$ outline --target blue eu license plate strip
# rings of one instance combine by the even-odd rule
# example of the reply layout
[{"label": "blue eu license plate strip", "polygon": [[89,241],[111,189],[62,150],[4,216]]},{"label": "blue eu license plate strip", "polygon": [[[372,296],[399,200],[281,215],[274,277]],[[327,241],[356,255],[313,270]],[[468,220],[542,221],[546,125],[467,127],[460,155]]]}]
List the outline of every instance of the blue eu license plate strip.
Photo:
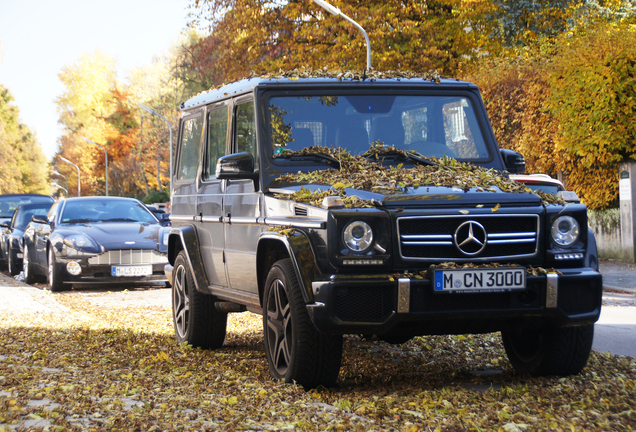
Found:
[{"label": "blue eu license plate strip", "polygon": [[437,292],[487,292],[500,291],[521,290],[526,288],[526,271],[524,267],[505,267],[501,268],[458,269],[434,270],[434,290]]}]

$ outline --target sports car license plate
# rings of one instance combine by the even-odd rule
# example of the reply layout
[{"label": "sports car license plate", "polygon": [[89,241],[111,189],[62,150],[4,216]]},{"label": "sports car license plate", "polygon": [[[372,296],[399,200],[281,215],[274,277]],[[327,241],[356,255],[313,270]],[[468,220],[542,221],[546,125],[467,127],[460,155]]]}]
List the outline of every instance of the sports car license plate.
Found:
[{"label": "sports car license plate", "polygon": [[437,292],[469,292],[502,291],[526,289],[526,270],[522,267],[507,267],[503,268],[459,269],[434,270],[434,290]]},{"label": "sports car license plate", "polygon": [[153,272],[152,265],[144,265],[142,266],[112,266],[112,276],[122,277],[131,276],[147,276],[152,275]]}]

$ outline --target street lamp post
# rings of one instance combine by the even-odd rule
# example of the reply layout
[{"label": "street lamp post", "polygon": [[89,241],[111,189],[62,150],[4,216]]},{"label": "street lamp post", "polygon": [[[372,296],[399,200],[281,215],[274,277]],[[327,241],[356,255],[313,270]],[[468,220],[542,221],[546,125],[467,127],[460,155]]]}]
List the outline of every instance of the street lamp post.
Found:
[{"label": "street lamp post", "polygon": [[366,42],[367,62],[367,70],[371,69],[371,55],[370,44],[368,36],[365,30],[356,22],[352,19],[346,15],[338,8],[334,6],[323,0],[312,0],[317,4],[326,10],[333,15],[340,16],[351,23],[362,32]]},{"label": "street lamp post", "polygon": [[157,113],[150,108],[142,104],[137,103],[138,106],[152,114],[156,115],[164,120],[167,124],[169,128],[170,136],[170,147],[169,151],[170,163],[170,186],[169,197],[172,193],[172,187],[173,165],[173,145],[172,140],[173,134],[171,125],[169,121],[163,116]]},{"label": "street lamp post", "polygon": [[52,170],[52,174],[59,176],[64,178],[66,182],[66,186],[67,196],[68,194],[68,190],[69,184],[68,186],[68,181],[67,177],[58,172],[54,170],[53,172]]},{"label": "street lamp post", "polygon": [[85,141],[93,144],[98,146],[99,147],[104,151],[105,159],[105,171],[106,191],[106,196],[109,196],[109,184],[108,163],[108,157],[106,149],[101,145],[96,143],[89,139],[84,137],[82,137]]},{"label": "street lamp post", "polygon": [[58,183],[57,180],[55,180],[52,182],[52,186],[56,187],[58,190],[61,189],[65,191],[68,198],[68,189],[65,188]]},{"label": "street lamp post", "polygon": [[78,166],[77,165],[61,156],[59,156],[60,159],[65,162],[72,165],[77,169],[78,175],[78,197],[81,196],[81,183],[80,170]]}]

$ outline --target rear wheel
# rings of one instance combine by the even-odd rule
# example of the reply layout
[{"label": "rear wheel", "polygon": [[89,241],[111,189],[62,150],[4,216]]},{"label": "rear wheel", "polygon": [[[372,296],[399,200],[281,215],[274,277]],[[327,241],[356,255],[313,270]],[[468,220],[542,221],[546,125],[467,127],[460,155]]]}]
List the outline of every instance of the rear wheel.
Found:
[{"label": "rear wheel", "polygon": [[591,351],[594,333],[594,325],[573,327],[557,327],[545,326],[541,328],[525,328],[501,332],[504,346],[509,359],[515,370],[520,373],[527,373],[534,376],[567,375],[578,374],[586,365]]},{"label": "rear wheel", "polygon": [[23,267],[24,275],[24,279],[25,283],[30,284],[35,283],[37,279],[35,274],[33,270],[33,265],[30,258],[29,247],[25,244],[24,248]]},{"label": "rear wheel", "polygon": [[48,253],[48,287],[50,291],[55,292],[61,291],[65,288],[56,265],[55,254],[53,248],[54,247],[50,247]]},{"label": "rear wheel", "polygon": [[290,382],[294,381],[306,388],[311,388],[321,385],[329,387],[335,385],[339,372],[342,354],[343,335],[328,335],[318,332],[310,320],[291,260],[287,258],[276,262],[269,272],[265,286],[263,310],[264,342],[270,373],[274,378]]},{"label": "rear wheel", "polygon": [[227,319],[227,314],[216,309],[214,305],[214,297],[197,291],[193,279],[189,263],[183,251],[177,256],[175,262],[172,291],[172,302],[173,320],[177,343],[186,342],[196,347],[207,349],[216,349],[222,346],[226,335]]}]

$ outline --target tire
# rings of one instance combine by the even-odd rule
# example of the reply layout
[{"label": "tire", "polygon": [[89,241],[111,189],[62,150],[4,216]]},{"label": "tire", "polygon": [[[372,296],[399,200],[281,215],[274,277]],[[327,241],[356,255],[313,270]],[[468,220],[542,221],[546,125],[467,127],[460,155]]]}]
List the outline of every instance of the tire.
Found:
[{"label": "tire", "polygon": [[501,332],[504,346],[509,359],[516,372],[529,374],[535,376],[546,376],[555,375],[562,376],[578,374],[586,365],[591,351],[594,333],[594,325],[573,327],[553,327],[549,326],[533,329],[521,329]]},{"label": "tire", "polygon": [[48,252],[48,276],[47,280],[48,284],[48,289],[52,292],[58,292],[64,290],[64,285],[58,270],[57,270],[55,258],[55,254],[51,245]]},{"label": "tire", "polygon": [[[6,261],[2,255],[4,254],[1,246],[0,248],[0,271],[3,271],[7,269],[8,265],[8,257]],[[8,250],[8,247],[5,249]]]},{"label": "tire", "polygon": [[10,247],[8,250],[8,270],[11,276],[15,276],[19,274],[21,270],[17,266],[16,262],[15,261],[16,259],[12,249]]},{"label": "tire", "polygon": [[222,346],[226,335],[227,319],[227,314],[216,309],[214,305],[215,298],[210,295],[204,294],[196,290],[189,263],[183,251],[178,254],[175,261],[172,291],[172,300],[173,322],[175,330],[176,339],[179,344],[185,342],[195,347],[206,349],[216,349]]},{"label": "tire", "polygon": [[23,266],[24,276],[24,280],[26,284],[32,284],[36,282],[37,278],[34,272],[33,266],[30,257],[29,247],[25,244],[24,249]]},{"label": "tire", "polygon": [[291,259],[287,258],[276,262],[269,272],[265,286],[263,310],[264,344],[270,372],[273,378],[290,383],[295,381],[307,389],[319,386],[332,387],[336,383],[341,363],[343,339],[341,335],[328,335],[318,332],[310,320]]}]

